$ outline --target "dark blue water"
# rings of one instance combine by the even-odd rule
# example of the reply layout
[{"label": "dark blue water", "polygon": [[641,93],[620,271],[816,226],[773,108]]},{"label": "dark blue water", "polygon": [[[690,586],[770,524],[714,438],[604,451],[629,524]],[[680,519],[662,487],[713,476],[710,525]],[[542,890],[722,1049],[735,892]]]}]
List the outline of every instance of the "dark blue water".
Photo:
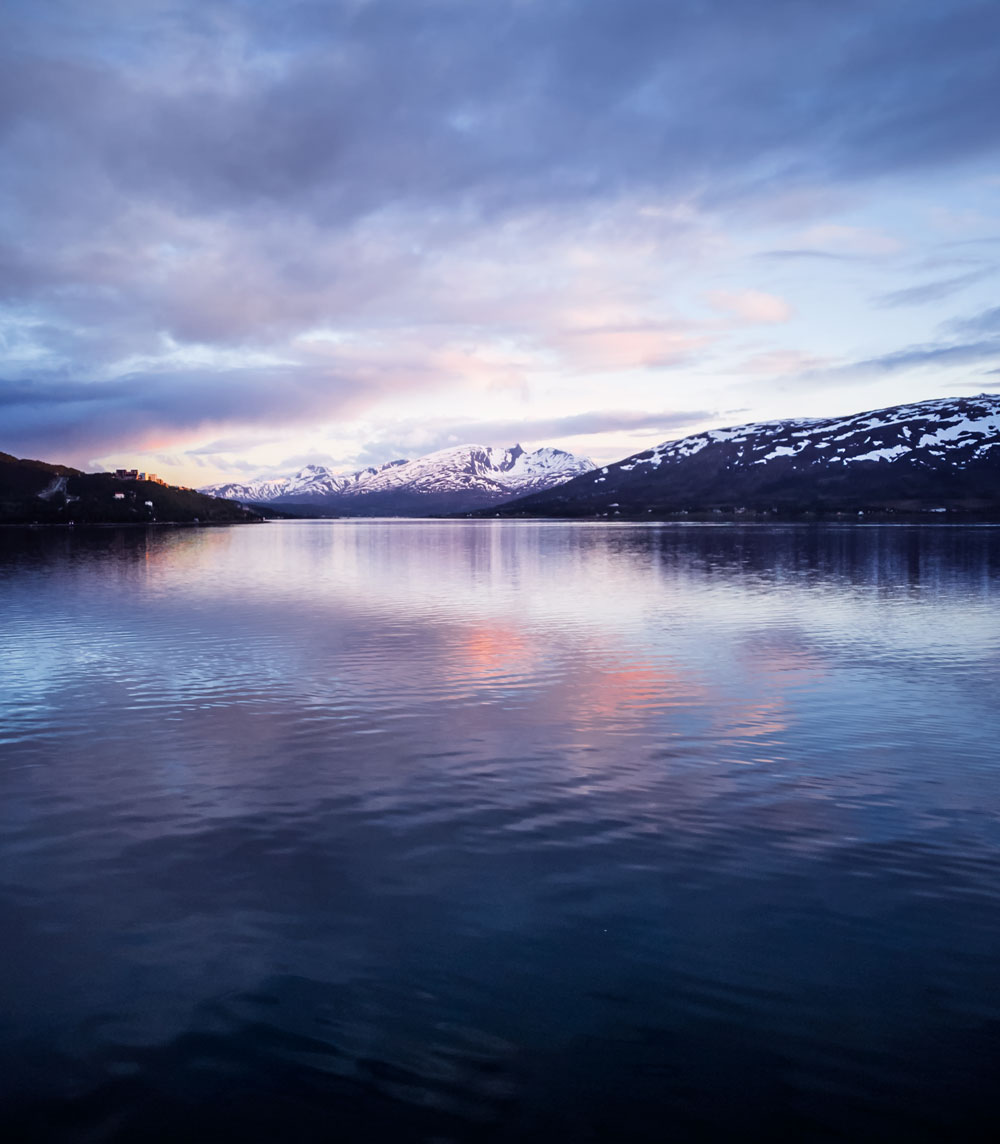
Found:
[{"label": "dark blue water", "polygon": [[990,1133],[1000,1041],[1000,529],[646,527],[485,522],[292,522],[224,529],[0,531],[0,1116],[8,1138],[48,1141],[505,1141],[968,1139]]}]

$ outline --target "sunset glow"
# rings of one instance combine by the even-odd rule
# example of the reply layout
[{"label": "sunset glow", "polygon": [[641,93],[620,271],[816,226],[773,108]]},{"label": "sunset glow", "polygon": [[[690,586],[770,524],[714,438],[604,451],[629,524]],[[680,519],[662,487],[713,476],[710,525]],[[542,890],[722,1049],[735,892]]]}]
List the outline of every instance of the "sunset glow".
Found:
[{"label": "sunset glow", "polygon": [[321,4],[55,2],[6,4],[1,18],[4,123],[0,218],[2,450],[95,468],[135,465],[187,484],[288,472],[307,461],[348,469],[459,443],[555,445],[605,463],[682,433],[769,417],[837,415],[898,402],[992,389],[1000,362],[996,284],[1000,150],[996,127],[1000,9],[990,4],[657,4],[639,0],[540,5],[501,0],[479,5],[343,1]]}]

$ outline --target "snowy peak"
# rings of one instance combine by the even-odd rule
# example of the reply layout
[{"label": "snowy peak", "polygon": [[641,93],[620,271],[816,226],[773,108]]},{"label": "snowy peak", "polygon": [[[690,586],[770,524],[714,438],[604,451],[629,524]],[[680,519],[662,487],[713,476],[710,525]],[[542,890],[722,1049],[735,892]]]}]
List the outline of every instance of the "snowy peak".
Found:
[{"label": "snowy peak", "polygon": [[[511,496],[530,489],[552,486],[594,468],[593,463],[556,450],[542,449],[527,454],[518,444],[508,449],[495,449],[489,446],[467,444],[442,449],[410,462],[385,468],[358,489],[359,494],[370,494],[392,490],[431,493],[479,491],[499,496]],[[560,462],[555,464],[552,455],[558,455]]]},{"label": "snowy peak", "polygon": [[510,482],[524,488],[551,487],[582,473],[591,471],[596,467],[591,461],[579,459],[564,451],[552,448],[541,448],[529,454],[515,446],[516,453],[510,466],[506,471]]},{"label": "snowy peak", "polygon": [[261,479],[247,484],[232,482],[203,487],[196,490],[205,494],[219,498],[247,502],[266,502],[282,496],[291,479],[287,477],[272,479]]},{"label": "snowy peak", "polygon": [[257,481],[242,485],[233,483],[211,486],[203,490],[209,494],[244,501],[289,503],[316,502],[346,511],[368,511],[378,504],[388,513],[405,504],[406,511],[417,511],[422,503],[428,507],[433,499],[435,511],[448,511],[448,498],[454,499],[456,512],[480,503],[485,504],[553,487],[594,468],[593,463],[557,449],[543,448],[527,453],[519,443],[504,450],[472,443],[443,449],[414,460],[394,460],[386,464],[349,473],[335,473],[320,465],[308,464],[291,476]]},{"label": "snowy peak", "polygon": [[306,500],[338,494],[361,486],[370,478],[391,467],[406,464],[406,460],[396,460],[377,468],[368,468],[354,472],[338,474],[321,465],[308,464],[291,476],[275,478],[264,478],[244,484],[228,483],[208,486],[198,490],[213,496],[243,501],[268,502],[283,498],[290,500]]}]

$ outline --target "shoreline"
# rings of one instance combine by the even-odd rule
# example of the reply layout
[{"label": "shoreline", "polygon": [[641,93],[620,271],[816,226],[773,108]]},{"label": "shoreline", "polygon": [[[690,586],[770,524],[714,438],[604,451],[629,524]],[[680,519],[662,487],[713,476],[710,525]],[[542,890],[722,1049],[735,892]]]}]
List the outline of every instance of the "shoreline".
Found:
[{"label": "shoreline", "polygon": [[258,518],[250,520],[213,521],[120,521],[85,521],[75,522],[43,521],[0,521],[0,528],[39,529],[119,528],[194,527],[226,527],[234,525],[238,526],[268,523],[268,518]]}]

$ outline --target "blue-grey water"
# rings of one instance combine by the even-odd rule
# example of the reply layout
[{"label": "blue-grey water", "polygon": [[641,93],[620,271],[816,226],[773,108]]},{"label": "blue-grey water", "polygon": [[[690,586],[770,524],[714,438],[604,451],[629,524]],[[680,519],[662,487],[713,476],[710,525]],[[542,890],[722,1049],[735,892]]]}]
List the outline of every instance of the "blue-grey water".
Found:
[{"label": "blue-grey water", "polygon": [[549,523],[337,521],[158,530],[0,530],[0,1116],[7,1139],[50,1141],[292,1141],[965,1140],[995,1129],[1000,1010],[1000,529],[610,526]]}]

